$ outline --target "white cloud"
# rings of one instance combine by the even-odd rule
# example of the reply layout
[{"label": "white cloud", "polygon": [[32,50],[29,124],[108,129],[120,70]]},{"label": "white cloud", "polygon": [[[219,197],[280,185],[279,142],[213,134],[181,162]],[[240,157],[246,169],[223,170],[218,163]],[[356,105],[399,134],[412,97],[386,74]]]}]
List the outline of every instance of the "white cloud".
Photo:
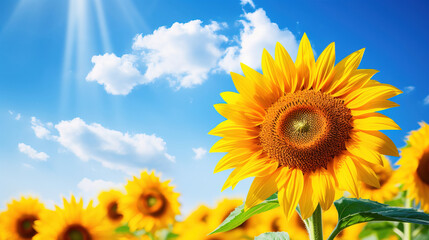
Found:
[{"label": "white cloud", "polygon": [[14,115],[16,116],[13,118],[16,120],[20,120],[21,119],[21,115],[22,114],[18,113],[15,115],[14,112],[10,110],[8,110],[8,111],[11,116],[15,116]]},{"label": "white cloud", "polygon": [[427,95],[424,99],[424,105],[429,105],[429,95]]},{"label": "white cloud", "polygon": [[255,8],[255,4],[254,4],[253,0],[240,0],[240,4],[243,6],[246,6],[244,5],[248,4],[253,8]]},{"label": "white cloud", "polygon": [[136,67],[136,62],[138,59],[135,55],[126,54],[119,58],[114,54],[107,53],[103,55],[93,56],[91,61],[95,64],[93,68],[86,78],[87,81],[95,81],[100,84],[104,86],[105,90],[109,93],[115,95],[127,95],[136,85],[151,82],[144,78],[144,77]]},{"label": "white cloud", "polygon": [[145,74],[146,79],[152,80],[164,76],[169,77],[174,85],[180,87],[192,87],[200,84],[207,79],[208,73],[216,67],[219,60],[223,53],[221,46],[222,43],[227,41],[226,37],[216,33],[223,27],[216,22],[203,26],[201,20],[194,20],[186,23],[174,23],[170,28],[160,27],[151,34],[146,36],[138,35],[135,39],[133,46],[134,50],[141,51],[141,56],[147,67]]},{"label": "white cloud", "polygon": [[194,159],[199,160],[201,159],[206,155],[207,151],[207,150],[201,147],[197,148],[192,148],[192,149],[194,153],[195,154]]},{"label": "white cloud", "polygon": [[415,86],[408,86],[404,88],[404,93],[409,93],[415,90]]},{"label": "white cloud", "polygon": [[41,139],[50,139],[55,138],[55,137],[51,135],[51,131],[44,126],[52,127],[52,123],[43,124],[45,123],[43,123],[35,117],[31,117],[31,122],[32,128],[36,136],[37,137]]},{"label": "white cloud", "polygon": [[62,121],[55,126],[59,133],[57,140],[60,144],[70,151],[83,161],[94,160],[100,162],[104,167],[122,170],[128,173],[134,173],[139,170],[129,165],[148,167],[150,165],[165,165],[164,159],[174,162],[174,156],[167,154],[165,141],[161,138],[155,135],[139,134],[133,134],[123,133],[119,131],[108,129],[97,123],[87,124],[80,117],[69,121]]},{"label": "white cloud", "polygon": [[240,21],[243,26],[236,46],[227,47],[224,58],[219,63],[220,67],[227,72],[241,72],[240,62],[244,63],[250,67],[260,69],[261,63],[261,59],[263,48],[265,48],[272,54],[274,53],[276,42],[280,42],[286,49],[292,58],[295,59],[298,51],[298,43],[292,32],[287,29],[280,29],[278,25],[270,20],[263,9],[258,9],[254,12],[244,14],[244,19]]},{"label": "white cloud", "polygon": [[77,186],[80,190],[83,195],[84,195],[85,199],[89,199],[93,198],[98,195],[101,191],[105,190],[114,189],[120,190],[124,187],[123,186],[122,184],[116,183],[110,181],[100,180],[102,179],[92,180],[87,178],[83,178],[78,184]]},{"label": "white cloud", "polygon": [[30,146],[23,143],[19,143],[18,146],[19,151],[25,154],[31,158],[34,159],[41,161],[46,161],[49,157],[46,153],[42,152],[38,152]]},{"label": "white cloud", "polygon": [[224,25],[214,22],[204,26],[200,20],[194,20],[186,23],[175,23],[169,28],[163,26],[159,28],[152,33],[144,36],[140,34],[136,36],[132,47],[135,53],[131,54],[126,54],[119,58],[114,54],[106,54],[92,57],[93,68],[86,78],[87,81],[95,81],[103,85],[108,93],[115,95],[127,95],[135,86],[152,82],[159,78],[164,77],[170,80],[171,85],[179,88],[183,87],[187,88],[202,84],[207,78],[209,73],[214,70],[223,54],[224,49],[221,48],[221,44],[227,41],[226,37],[217,33]]}]

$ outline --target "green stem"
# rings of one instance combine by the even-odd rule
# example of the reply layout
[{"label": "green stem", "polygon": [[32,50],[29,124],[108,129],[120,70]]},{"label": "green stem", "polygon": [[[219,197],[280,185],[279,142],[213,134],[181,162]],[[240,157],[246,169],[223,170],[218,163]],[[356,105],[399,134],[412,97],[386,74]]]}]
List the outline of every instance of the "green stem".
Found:
[{"label": "green stem", "polygon": [[[413,227],[412,223],[404,223],[404,240],[412,240],[412,237]],[[409,195],[408,193],[405,201],[405,207],[408,208],[412,208],[413,206],[413,202],[408,196]]]},{"label": "green stem", "polygon": [[306,220],[306,224],[308,232],[310,236],[310,240],[323,240],[323,236],[322,219],[322,212],[320,206],[321,205],[318,205],[314,212],[312,216]]}]

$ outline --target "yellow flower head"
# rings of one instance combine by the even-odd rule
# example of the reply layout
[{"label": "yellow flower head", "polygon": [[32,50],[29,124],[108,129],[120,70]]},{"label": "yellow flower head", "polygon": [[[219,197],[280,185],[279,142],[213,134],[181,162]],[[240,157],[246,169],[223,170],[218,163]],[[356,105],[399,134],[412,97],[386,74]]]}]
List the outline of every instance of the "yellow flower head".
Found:
[{"label": "yellow flower head", "polygon": [[399,95],[401,91],[390,85],[380,83],[370,78],[378,71],[370,69],[357,69],[363,55],[363,49],[353,53],[335,65],[335,54],[334,43],[330,44],[315,61],[309,40],[305,33],[300,44],[297,58],[295,64],[282,45],[277,43],[274,60],[265,49],[262,58],[262,74],[242,64],[243,76],[231,72],[232,79],[239,93],[225,92],[220,94],[227,104],[215,104],[216,110],[227,119],[212,130],[210,134],[223,137],[211,148],[211,152],[228,152],[217,164],[215,172],[235,168],[227,179],[223,188],[233,187],[240,181],[249,177],[255,177],[248,194],[245,205],[245,210],[259,203],[277,191],[281,206],[287,218],[291,217],[299,202],[303,218],[310,217],[319,203],[324,210],[330,208],[334,200],[336,190],[349,190],[356,198],[360,196],[360,180],[375,187],[380,187],[377,177],[370,164],[382,164],[381,154],[398,156],[397,149],[391,140],[378,130],[400,129],[390,118],[375,112],[398,105],[386,99]]},{"label": "yellow flower head", "polygon": [[38,233],[33,239],[36,240],[45,240],[49,239],[62,240],[68,240],[72,239],[81,240],[107,240],[114,239],[113,230],[101,208],[95,207],[92,206],[92,202],[84,209],[82,198],[77,202],[73,195],[70,202],[63,198],[63,208],[56,206],[55,211],[48,211],[43,214],[40,219],[35,222],[35,228]]},{"label": "yellow flower head", "polygon": [[166,227],[174,222],[176,215],[180,214],[179,207],[180,205],[178,201],[179,194],[173,191],[174,187],[168,185],[170,181],[161,182],[154,172],[149,173],[146,171],[142,171],[140,178],[134,177],[132,181],[129,181],[125,187],[127,194],[119,201],[119,210],[124,216],[124,220],[128,222],[131,231],[134,231],[144,229],[149,232],[152,232]]},{"label": "yellow flower head", "polygon": [[421,204],[421,207],[424,211],[429,213],[429,125],[422,121],[420,130],[412,131],[408,138],[409,147],[404,148],[401,153],[401,158],[397,164],[401,166],[397,171],[398,181],[404,184],[404,190],[408,190],[408,197],[415,200],[416,202]]},{"label": "yellow flower head", "polygon": [[34,228],[34,222],[39,219],[42,213],[46,210],[43,204],[39,202],[38,198],[26,197],[22,197],[18,200],[14,200],[7,204],[7,210],[0,215],[0,231],[3,235],[0,239],[19,240],[25,240],[32,239],[33,236],[37,234],[37,232]]},{"label": "yellow flower head", "polygon": [[124,196],[123,195],[121,191],[115,190],[111,190],[109,191],[105,191],[100,193],[98,197],[100,207],[103,209],[106,215],[109,220],[113,225],[118,226],[122,223],[123,215],[119,212],[118,211],[118,207],[119,199]]},{"label": "yellow flower head", "polygon": [[365,183],[361,183],[361,187],[362,191],[361,198],[368,199],[379,202],[384,202],[390,200],[395,196],[396,196],[399,191],[394,175],[395,173],[391,166],[390,162],[385,156],[382,157],[384,166],[376,165],[372,166],[375,173],[376,173],[380,183],[380,189],[373,186],[369,185]]}]

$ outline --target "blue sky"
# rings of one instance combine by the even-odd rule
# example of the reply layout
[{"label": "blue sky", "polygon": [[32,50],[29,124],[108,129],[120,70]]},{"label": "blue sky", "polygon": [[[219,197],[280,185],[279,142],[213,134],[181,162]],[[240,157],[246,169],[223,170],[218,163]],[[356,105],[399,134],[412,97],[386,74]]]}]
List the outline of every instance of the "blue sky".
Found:
[{"label": "blue sky", "polygon": [[299,39],[305,31],[317,56],[331,42],[336,41],[337,61],[358,49],[367,48],[360,68],[372,68],[380,71],[373,79],[393,85],[405,92],[393,99],[401,106],[384,112],[401,126],[402,130],[386,132],[399,148],[404,145],[404,138],[410,130],[417,129],[419,120],[429,122],[429,44],[428,2],[422,1],[403,2],[381,1],[365,1],[358,3],[350,1],[228,1],[183,1],[84,0],[66,1],[30,0],[8,0],[0,2],[0,129],[0,209],[4,208],[7,201],[22,194],[32,194],[40,197],[50,205],[73,193],[88,198],[102,188],[120,186],[133,174],[145,168],[161,171],[163,179],[173,179],[185,213],[202,202],[212,204],[223,196],[245,197],[250,181],[241,182],[234,191],[219,192],[229,172],[213,174],[214,166],[223,154],[211,154],[207,152],[217,138],[206,133],[224,119],[213,109],[213,104],[221,102],[219,92],[235,90],[228,71],[242,72],[237,66],[240,61],[258,69],[263,47],[272,53],[276,42],[281,42],[291,54],[296,54]]}]

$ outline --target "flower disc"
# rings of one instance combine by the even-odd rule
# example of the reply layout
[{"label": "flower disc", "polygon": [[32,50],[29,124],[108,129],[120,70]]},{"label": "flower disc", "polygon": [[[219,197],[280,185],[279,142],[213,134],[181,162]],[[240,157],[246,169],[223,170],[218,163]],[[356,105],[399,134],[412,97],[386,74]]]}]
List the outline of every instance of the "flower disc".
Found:
[{"label": "flower disc", "polygon": [[306,90],[293,93],[289,93],[282,97],[267,110],[266,120],[262,125],[260,136],[261,143],[264,150],[268,153],[269,157],[278,161],[280,166],[286,166],[290,168],[297,168],[305,172],[314,171],[321,168],[327,169],[327,165],[336,156],[346,149],[345,144],[350,137],[349,135],[352,128],[352,124],[350,110],[344,104],[342,100],[333,98],[329,95],[311,90]]}]

